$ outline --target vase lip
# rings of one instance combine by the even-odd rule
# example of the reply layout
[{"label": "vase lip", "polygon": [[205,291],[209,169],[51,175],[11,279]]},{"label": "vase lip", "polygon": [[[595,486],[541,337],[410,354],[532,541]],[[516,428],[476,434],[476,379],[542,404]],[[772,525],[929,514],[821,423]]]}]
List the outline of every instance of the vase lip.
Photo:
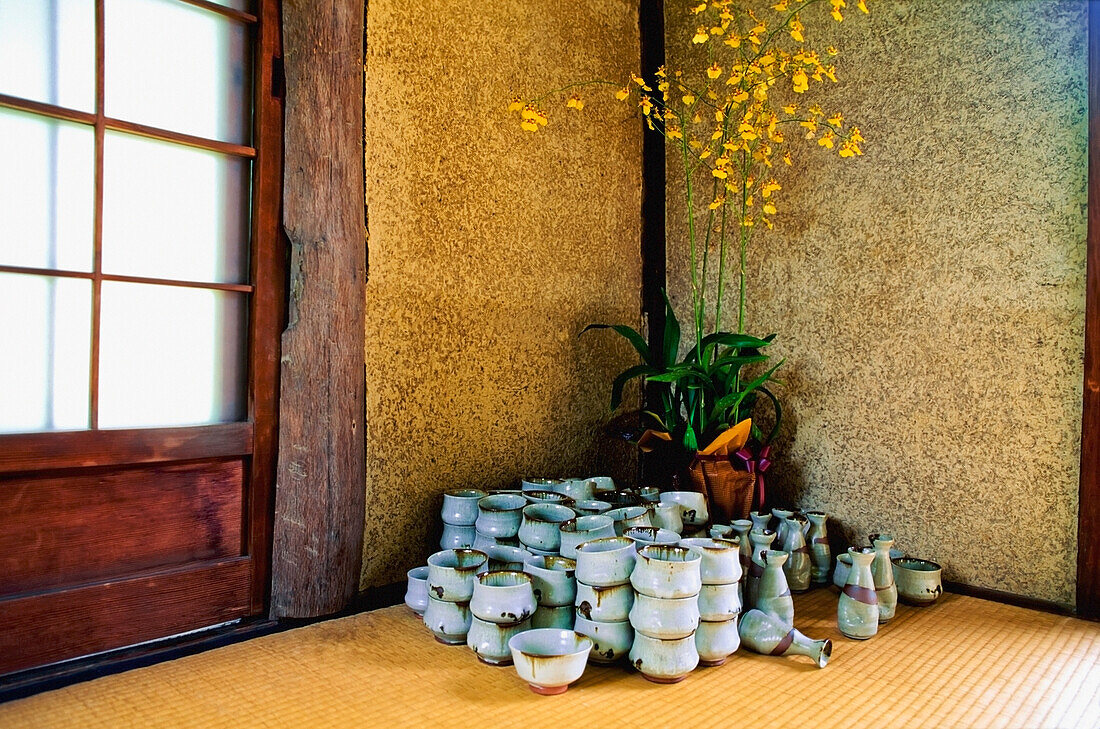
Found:
[{"label": "vase lip", "polygon": [[895,543],[895,539],[892,534],[886,533],[873,533],[868,536],[871,543],[877,545],[880,543],[887,547]]},{"label": "vase lip", "polygon": [[782,566],[787,560],[789,555],[786,551],[780,550],[766,549],[768,550],[760,550],[760,555],[766,566],[774,564],[776,566]]},{"label": "vase lip", "polygon": [[816,657],[816,661],[819,668],[825,668],[830,660],[833,647],[832,640],[827,638],[822,641],[821,649]]},{"label": "vase lip", "polygon": [[817,509],[808,510],[803,513],[808,517],[825,517],[828,515],[825,511]]},{"label": "vase lip", "polygon": [[869,556],[872,557],[876,554],[876,550],[872,547],[868,546],[858,547],[849,547],[848,552],[851,556],[853,561],[853,566],[855,565],[857,556],[861,557],[865,557]]},{"label": "vase lip", "polygon": [[774,537],[776,533],[774,529],[766,528],[762,530],[758,529],[752,529],[750,532],[750,540],[753,535],[759,535],[765,537]]},{"label": "vase lip", "polygon": [[784,518],[787,521],[802,522],[806,522],[808,521],[807,517],[803,514],[799,512],[794,512],[789,516]]}]

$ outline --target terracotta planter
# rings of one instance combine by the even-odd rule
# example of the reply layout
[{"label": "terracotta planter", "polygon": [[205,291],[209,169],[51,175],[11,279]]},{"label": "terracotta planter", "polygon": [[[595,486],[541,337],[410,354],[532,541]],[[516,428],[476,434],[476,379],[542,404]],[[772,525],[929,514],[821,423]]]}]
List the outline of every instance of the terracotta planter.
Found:
[{"label": "terracotta planter", "polygon": [[684,486],[706,495],[710,509],[711,522],[727,524],[733,520],[747,518],[751,510],[756,474],[738,470],[728,456],[721,455],[709,456],[698,454],[688,468]]}]

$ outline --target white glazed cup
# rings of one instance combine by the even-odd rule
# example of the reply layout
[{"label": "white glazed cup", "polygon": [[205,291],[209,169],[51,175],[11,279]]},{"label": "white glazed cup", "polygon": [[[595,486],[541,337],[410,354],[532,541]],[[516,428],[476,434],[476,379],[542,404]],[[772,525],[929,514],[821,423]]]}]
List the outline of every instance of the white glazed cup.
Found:
[{"label": "white glazed cup", "polygon": [[562,481],[560,479],[544,478],[526,478],[521,480],[521,492],[536,491],[552,491],[554,486]]},{"label": "white glazed cup", "polygon": [[611,663],[627,655],[635,638],[635,633],[628,620],[612,622],[592,621],[577,613],[573,630],[592,639],[594,645],[589,660],[595,663]]},{"label": "white glazed cup", "polygon": [[439,642],[449,645],[464,645],[471,623],[472,615],[468,602],[451,602],[437,599],[429,593],[428,605],[423,616],[423,621]]},{"label": "white glazed cup", "polygon": [[422,616],[426,609],[428,601],[428,592],[427,581],[429,568],[425,565],[411,569],[407,573],[407,589],[404,600],[407,607],[418,615]]},{"label": "white glazed cup", "polygon": [[577,613],[587,619],[604,622],[617,622],[627,620],[636,595],[630,582],[606,587],[598,587],[578,582],[575,600],[575,604]]},{"label": "white glazed cup", "polygon": [[473,526],[478,518],[478,502],[489,494],[479,489],[455,489],[444,492],[441,515],[445,524],[468,526]]},{"label": "white glazed cup", "polygon": [[529,548],[533,548],[545,552],[557,552],[560,548],[560,524],[574,517],[575,513],[569,508],[560,504],[546,503],[533,503],[523,508],[523,517],[519,532],[520,541]]},{"label": "white glazed cup", "polygon": [[508,643],[513,636],[531,629],[532,623],[531,619],[512,625],[501,625],[491,622],[482,620],[475,615],[471,619],[471,623],[467,635],[466,644],[475,654],[479,660],[490,665],[508,665],[512,663],[512,658]]},{"label": "white glazed cup", "polygon": [[702,585],[698,598],[698,609],[702,620],[710,622],[719,622],[729,620],[738,616],[742,609],[739,583],[724,584]]},{"label": "white glazed cup", "polygon": [[634,541],[625,537],[607,537],[583,543],[577,546],[577,569],[576,576],[579,581],[591,586],[604,587],[628,583],[635,564],[637,551]]},{"label": "white glazed cup", "polygon": [[652,526],[636,526],[624,529],[623,536],[633,539],[640,546],[644,546],[648,544],[657,544],[674,545],[678,543],[680,539],[680,535],[673,531]]},{"label": "white glazed cup", "polygon": [[677,503],[681,508],[681,518],[685,527],[699,527],[705,525],[709,519],[705,496],[701,493],[684,491],[663,492],[660,497],[661,503]]},{"label": "white glazed cup", "polygon": [[588,480],[594,482],[595,490],[597,493],[602,492],[614,491],[616,488],[613,479],[609,476],[593,476],[588,478]]},{"label": "white glazed cup", "polygon": [[698,594],[702,585],[700,571],[701,557],[698,552],[679,546],[649,545],[637,550],[637,563],[630,577],[630,581],[638,593],[660,598],[677,598],[690,597]]},{"label": "white glazed cup", "polygon": [[695,642],[701,665],[708,666],[715,666],[724,664],[729,656],[736,652],[740,646],[738,622],[735,618],[723,621],[701,621],[695,633]]},{"label": "white glazed cup", "polygon": [[476,539],[475,526],[468,526],[456,525],[444,522],[440,543],[440,549],[451,549],[472,548]]},{"label": "white glazed cup", "polygon": [[474,616],[486,621],[502,625],[514,625],[528,620],[534,612],[537,606],[533,590],[531,577],[523,572],[513,571],[497,571],[480,575],[475,585],[470,603],[470,609]]},{"label": "white glazed cup", "polygon": [[563,494],[556,491],[542,490],[525,491],[523,494],[530,504],[541,503],[550,503],[567,505],[572,502],[571,498]]},{"label": "white glazed cup", "polygon": [[525,559],[523,571],[531,577],[537,603],[541,606],[549,607],[572,606],[576,597],[577,587],[575,576],[576,564],[574,560],[559,556],[540,556],[532,555]]},{"label": "white glazed cup", "polygon": [[449,549],[435,553],[428,558],[429,573],[428,578],[429,595],[439,600],[454,602],[468,602],[472,596],[478,571],[489,560],[485,552],[469,549]]},{"label": "white glazed cup", "polygon": [[695,643],[694,634],[679,639],[665,640],[648,637],[643,634],[638,634],[629,653],[630,662],[646,678],[657,683],[672,683],[680,681],[698,666],[699,656]]},{"label": "white glazed cup", "polygon": [[643,506],[625,506],[612,509],[604,513],[604,516],[611,517],[614,521],[614,528],[616,535],[622,536],[626,528],[634,526],[652,526],[648,509]]},{"label": "white glazed cup", "polygon": [[701,538],[690,538],[680,540],[679,544],[699,553],[701,557],[700,570],[701,579],[703,584],[725,584],[739,581],[742,574],[740,555],[739,542],[719,539]]},{"label": "white glazed cup", "polygon": [[629,615],[630,623],[637,633],[653,638],[668,640],[688,637],[693,634],[700,620],[700,613],[695,596],[677,599],[655,598],[639,593],[635,597],[634,603]]},{"label": "white glazed cup", "polygon": [[488,559],[479,574],[484,572],[509,570],[522,572],[525,560],[532,554],[523,548],[494,544],[482,550],[487,554]]},{"label": "white glazed cup", "polygon": [[499,493],[487,496],[478,502],[479,513],[475,524],[476,530],[487,537],[498,538],[514,537],[518,532],[522,517],[522,509],[530,502],[520,494]]},{"label": "white glazed cup", "polygon": [[595,539],[616,536],[614,522],[611,517],[604,515],[587,515],[574,518],[561,523],[559,527],[560,535],[560,555],[575,560],[577,545]]},{"label": "white glazed cup", "polygon": [[533,629],[519,634],[510,639],[509,646],[517,673],[522,680],[526,681],[535,693],[549,695],[564,693],[570,684],[581,677],[594,643],[589,639],[570,630],[552,629]]},{"label": "white glazed cup", "polygon": [[658,503],[653,505],[652,514],[651,518],[654,526],[681,534],[684,530],[684,526],[681,515],[681,507],[675,503]]},{"label": "white glazed cup", "polygon": [[566,496],[574,500],[574,501],[595,499],[595,483],[586,479],[571,479],[563,482],[554,486],[553,490]]},{"label": "white glazed cup", "polygon": [[584,500],[576,501],[572,508],[581,516],[602,514],[611,509],[611,503],[596,499],[588,499]]},{"label": "white glazed cup", "polygon": [[539,605],[530,621],[530,628],[554,628],[574,630],[575,611],[572,605],[558,606],[547,606]]}]

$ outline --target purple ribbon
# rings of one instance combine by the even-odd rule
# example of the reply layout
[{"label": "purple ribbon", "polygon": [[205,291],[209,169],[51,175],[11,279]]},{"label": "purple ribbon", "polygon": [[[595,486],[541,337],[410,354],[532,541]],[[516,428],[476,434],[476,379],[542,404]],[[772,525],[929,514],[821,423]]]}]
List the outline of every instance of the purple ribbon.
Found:
[{"label": "purple ribbon", "polygon": [[744,447],[734,453],[742,461],[747,471],[756,474],[757,492],[757,508],[763,508],[765,496],[765,487],[764,472],[773,464],[769,458],[770,450],[770,445],[763,447],[758,454],[754,455],[748,447]]}]

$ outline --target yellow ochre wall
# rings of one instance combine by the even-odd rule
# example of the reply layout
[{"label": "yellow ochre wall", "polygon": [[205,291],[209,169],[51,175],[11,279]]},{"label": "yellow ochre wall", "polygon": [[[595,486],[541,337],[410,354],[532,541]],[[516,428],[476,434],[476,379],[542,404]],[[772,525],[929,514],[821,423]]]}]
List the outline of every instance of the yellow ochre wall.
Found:
[{"label": "yellow ochre wall", "polygon": [[[832,527],[862,542],[871,531],[893,531],[902,550],[943,564],[945,578],[1071,605],[1074,601],[1082,373],[1086,213],[1087,63],[1085,3],[1050,0],[880,0],[863,17],[851,1],[843,24],[805,22],[813,47],[838,46],[839,82],[820,99],[826,110],[841,109],[866,137],[865,156],[849,162],[795,141],[796,168],[782,174],[776,230],[756,236],[749,255],[749,331],[780,334],[773,353],[789,358],[781,373],[785,421],[769,483],[780,501],[829,511]],[[690,304],[680,180],[669,162],[669,284],[682,312]],[[669,2],[666,11],[670,68],[681,62],[693,22],[680,16],[686,2]],[[736,285],[726,311],[736,311]]]},{"label": "yellow ochre wall", "polygon": [[369,272],[366,297],[367,469],[363,588],[396,582],[438,548],[441,492],[456,487],[504,487],[523,475],[554,476],[608,471],[619,478],[633,477],[634,454],[601,438],[611,378],[633,361],[630,350],[607,332],[576,337],[586,323],[607,320],[640,326],[640,131],[634,111],[602,92],[579,114],[555,101],[549,126],[532,135],[505,111],[512,94],[533,95],[579,79],[618,78],[638,65],[638,7],[628,0],[531,0],[426,2],[422,0],[370,0],[367,12],[365,140],[369,246]]}]

